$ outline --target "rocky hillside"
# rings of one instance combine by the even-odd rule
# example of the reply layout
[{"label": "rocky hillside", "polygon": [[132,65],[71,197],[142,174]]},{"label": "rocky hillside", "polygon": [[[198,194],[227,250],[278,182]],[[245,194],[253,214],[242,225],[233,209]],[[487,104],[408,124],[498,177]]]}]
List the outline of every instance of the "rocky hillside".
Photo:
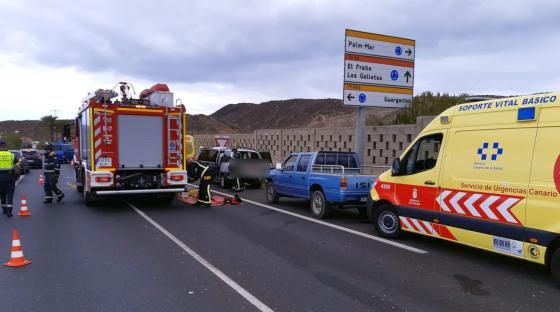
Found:
[{"label": "rocky hillside", "polygon": [[[315,127],[352,127],[355,123],[355,108],[343,106],[341,100],[333,99],[290,99],[292,100],[271,101],[258,104],[248,103],[230,104],[223,107],[211,115],[187,115],[187,128],[189,133],[249,133],[257,129],[286,128]],[[23,121],[0,121],[0,133],[13,133],[17,130],[21,136],[40,141],[47,141],[50,137],[48,128],[39,121],[33,120]],[[368,110],[368,124],[392,123],[395,119],[399,110],[373,108]],[[71,123],[70,119],[64,122]]]},{"label": "rocky hillside", "polygon": [[[272,101],[257,104],[247,103],[229,104],[205,118],[201,117],[190,124],[189,128],[192,133],[247,133],[259,129],[314,127],[349,127],[355,125],[355,108],[343,106],[341,100],[333,99],[290,99],[292,100]],[[396,117],[398,110],[392,109],[368,109],[368,123],[379,123],[379,121],[392,122]],[[218,126],[223,127],[228,127],[233,131],[220,130]],[[198,123],[205,121],[204,125]],[[217,126],[212,129],[211,125]]]}]

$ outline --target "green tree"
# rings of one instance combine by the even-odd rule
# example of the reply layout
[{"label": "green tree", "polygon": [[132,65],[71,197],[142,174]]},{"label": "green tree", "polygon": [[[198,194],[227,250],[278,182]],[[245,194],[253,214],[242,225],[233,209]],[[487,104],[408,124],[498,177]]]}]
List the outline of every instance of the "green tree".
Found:
[{"label": "green tree", "polygon": [[52,143],[55,139],[55,132],[57,125],[57,119],[58,117],[50,115],[46,115],[41,118],[41,122],[49,129],[50,136],[50,140]]},{"label": "green tree", "polygon": [[421,116],[437,115],[444,111],[448,108],[464,102],[467,95],[463,94],[457,96],[444,93],[424,92],[416,96],[414,96],[411,107],[399,113],[396,118],[396,124],[412,124],[416,122],[416,117]]},{"label": "green tree", "polygon": [[3,135],[4,140],[6,141],[7,147],[9,149],[21,149],[22,145],[22,140],[20,135],[18,134],[20,133],[7,133]]}]

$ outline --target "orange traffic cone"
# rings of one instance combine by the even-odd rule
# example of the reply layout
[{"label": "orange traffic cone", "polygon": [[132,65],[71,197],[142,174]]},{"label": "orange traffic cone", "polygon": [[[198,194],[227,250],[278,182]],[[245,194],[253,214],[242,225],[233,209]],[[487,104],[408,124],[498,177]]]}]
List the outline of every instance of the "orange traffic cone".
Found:
[{"label": "orange traffic cone", "polygon": [[13,230],[13,238],[11,252],[11,256],[10,260],[6,263],[3,265],[10,267],[19,267],[27,265],[31,263],[32,262],[24,258],[23,251],[21,245],[21,244],[17,230]]},{"label": "orange traffic cone", "polygon": [[43,184],[45,183],[45,179],[43,175],[41,174],[38,179],[38,184]]},{"label": "orange traffic cone", "polygon": [[23,195],[21,201],[21,206],[20,211],[18,215],[21,216],[30,216],[31,214],[29,210],[28,209],[27,203],[27,199],[25,195]]}]

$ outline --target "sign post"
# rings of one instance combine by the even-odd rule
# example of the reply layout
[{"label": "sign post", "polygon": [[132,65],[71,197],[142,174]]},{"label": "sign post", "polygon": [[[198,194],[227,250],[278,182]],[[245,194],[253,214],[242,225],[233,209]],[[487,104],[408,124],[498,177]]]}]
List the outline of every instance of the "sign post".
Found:
[{"label": "sign post", "polygon": [[343,98],[343,105],[357,106],[357,119],[355,133],[355,150],[363,163],[365,125],[366,115],[365,108],[370,107],[401,108],[408,108],[412,103],[414,80],[415,40],[351,30],[347,29],[345,35],[344,75]]}]

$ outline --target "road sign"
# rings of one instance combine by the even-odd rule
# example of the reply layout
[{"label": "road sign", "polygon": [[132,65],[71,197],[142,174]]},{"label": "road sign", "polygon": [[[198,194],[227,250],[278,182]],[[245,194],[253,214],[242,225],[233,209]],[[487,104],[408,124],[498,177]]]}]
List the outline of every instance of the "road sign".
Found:
[{"label": "road sign", "polygon": [[229,136],[217,136],[214,138],[216,143],[219,147],[225,147],[229,141]]},{"label": "road sign", "polygon": [[351,30],[346,30],[344,74],[344,104],[363,107],[383,107],[404,108],[409,107],[412,102],[414,79],[415,40],[400,38]]}]

